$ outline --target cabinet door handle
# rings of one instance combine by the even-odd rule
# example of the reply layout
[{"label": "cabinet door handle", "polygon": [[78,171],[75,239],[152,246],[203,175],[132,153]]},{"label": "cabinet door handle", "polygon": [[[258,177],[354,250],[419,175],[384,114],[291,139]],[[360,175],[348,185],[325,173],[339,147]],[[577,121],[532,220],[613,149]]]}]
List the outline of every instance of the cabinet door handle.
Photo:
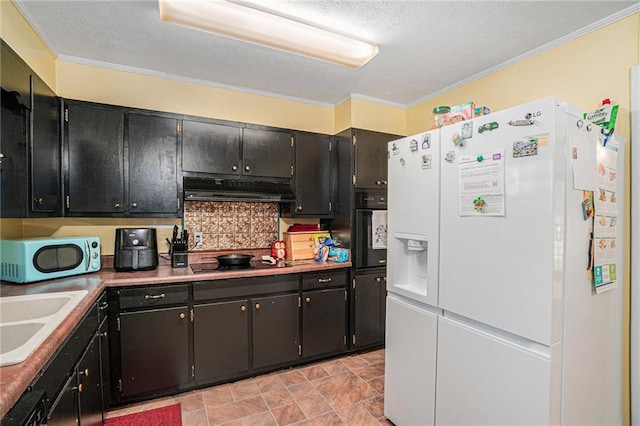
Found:
[{"label": "cabinet door handle", "polygon": [[109,302],[102,302],[99,307],[100,312],[101,311],[105,311],[104,310],[108,309],[109,304],[107,303]]},{"label": "cabinet door handle", "polygon": [[148,295],[148,294],[144,296],[145,300],[161,299],[165,297],[165,295],[163,292],[162,294],[156,295]]},{"label": "cabinet door handle", "polygon": [[185,319],[186,317],[185,313],[180,313],[179,318],[181,319]]},{"label": "cabinet door handle", "polygon": [[242,312],[246,311],[246,306],[244,305],[242,305],[240,309],[241,309]]},{"label": "cabinet door handle", "polygon": [[376,277],[375,280],[375,281],[379,283],[383,280],[379,277]]},{"label": "cabinet door handle", "polygon": [[233,172],[234,171],[237,171],[238,170],[238,166],[234,164],[232,167]]},{"label": "cabinet door handle", "polygon": [[245,166],[245,171],[250,171],[250,169],[251,171],[250,166],[246,165],[248,166]]},{"label": "cabinet door handle", "polygon": [[383,264],[387,263],[386,262],[386,259],[380,259],[379,258],[378,263]]},{"label": "cabinet door handle", "polygon": [[306,303],[310,303],[311,299],[310,297],[306,297],[305,300]]},{"label": "cabinet door handle", "polygon": [[138,207],[138,204],[135,202],[134,201],[131,205],[131,207],[135,209],[136,208]]},{"label": "cabinet door handle", "polygon": [[303,209],[303,207],[304,206],[300,205],[296,207],[296,211],[301,212]]},{"label": "cabinet door handle", "polygon": [[318,279],[318,283],[328,283],[332,282],[332,278],[330,277],[328,278],[320,278]]},{"label": "cabinet door handle", "polygon": [[87,367],[85,370],[81,371],[80,371],[77,373],[81,376],[89,377],[90,373],[90,371]]},{"label": "cabinet door handle", "polygon": [[44,203],[44,199],[42,198],[34,198],[34,200],[38,205],[42,206]]},{"label": "cabinet door handle", "polygon": [[120,203],[115,203],[114,206],[115,209],[120,209],[121,205]]},{"label": "cabinet door handle", "polygon": [[260,304],[258,303],[255,304],[255,309],[259,310],[260,308]]},{"label": "cabinet door handle", "polygon": [[380,185],[382,184],[382,181],[380,180],[378,180],[374,183],[379,186]]},{"label": "cabinet door handle", "polygon": [[77,390],[79,394],[83,392],[83,384],[79,384],[78,386],[71,388],[71,390]]}]

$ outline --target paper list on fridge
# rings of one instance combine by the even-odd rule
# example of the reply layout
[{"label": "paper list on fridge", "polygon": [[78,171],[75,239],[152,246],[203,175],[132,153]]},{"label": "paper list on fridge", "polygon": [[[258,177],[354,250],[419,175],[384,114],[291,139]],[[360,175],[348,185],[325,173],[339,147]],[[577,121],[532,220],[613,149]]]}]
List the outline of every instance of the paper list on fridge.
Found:
[{"label": "paper list on fridge", "polygon": [[594,195],[595,212],[594,225],[594,283],[597,292],[617,282],[617,266],[616,262],[617,254],[618,212],[616,186],[618,177],[617,172],[617,166],[619,143],[612,137],[606,146],[601,143],[597,143],[597,164],[596,168],[597,180],[597,189]]},{"label": "paper list on fridge", "polygon": [[458,167],[459,189],[459,216],[505,216],[505,172],[504,149],[476,154],[472,156],[465,156],[459,157]]}]

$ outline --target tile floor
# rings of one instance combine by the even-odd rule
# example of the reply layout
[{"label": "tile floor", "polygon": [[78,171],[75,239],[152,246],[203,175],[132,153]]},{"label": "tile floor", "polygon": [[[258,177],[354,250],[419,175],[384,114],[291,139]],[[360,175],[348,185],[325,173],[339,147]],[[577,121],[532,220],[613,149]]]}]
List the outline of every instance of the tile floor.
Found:
[{"label": "tile floor", "polygon": [[225,425],[231,426],[322,425],[393,425],[383,414],[384,366],[384,349],[345,356],[251,378],[177,395],[173,397],[158,399],[110,411],[107,418],[177,403],[181,403],[183,426],[202,426]]}]

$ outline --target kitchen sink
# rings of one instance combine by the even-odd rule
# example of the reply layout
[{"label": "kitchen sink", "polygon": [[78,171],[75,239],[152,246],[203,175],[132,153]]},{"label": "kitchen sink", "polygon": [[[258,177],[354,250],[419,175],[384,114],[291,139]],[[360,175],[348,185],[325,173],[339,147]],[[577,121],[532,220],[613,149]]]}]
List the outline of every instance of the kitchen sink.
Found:
[{"label": "kitchen sink", "polygon": [[62,322],[88,293],[86,290],[38,294],[20,296],[0,297],[0,366],[16,364],[24,361]]}]

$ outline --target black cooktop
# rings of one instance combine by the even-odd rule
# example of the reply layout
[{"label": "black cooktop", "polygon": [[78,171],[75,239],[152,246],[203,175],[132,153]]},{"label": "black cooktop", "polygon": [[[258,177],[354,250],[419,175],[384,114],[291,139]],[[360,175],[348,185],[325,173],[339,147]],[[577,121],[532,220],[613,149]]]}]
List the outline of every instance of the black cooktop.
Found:
[{"label": "black cooktop", "polygon": [[196,274],[220,272],[236,271],[256,269],[272,269],[290,267],[291,265],[284,262],[278,262],[274,264],[257,260],[252,260],[250,263],[242,265],[221,265],[216,262],[194,264],[190,264],[192,271]]}]

